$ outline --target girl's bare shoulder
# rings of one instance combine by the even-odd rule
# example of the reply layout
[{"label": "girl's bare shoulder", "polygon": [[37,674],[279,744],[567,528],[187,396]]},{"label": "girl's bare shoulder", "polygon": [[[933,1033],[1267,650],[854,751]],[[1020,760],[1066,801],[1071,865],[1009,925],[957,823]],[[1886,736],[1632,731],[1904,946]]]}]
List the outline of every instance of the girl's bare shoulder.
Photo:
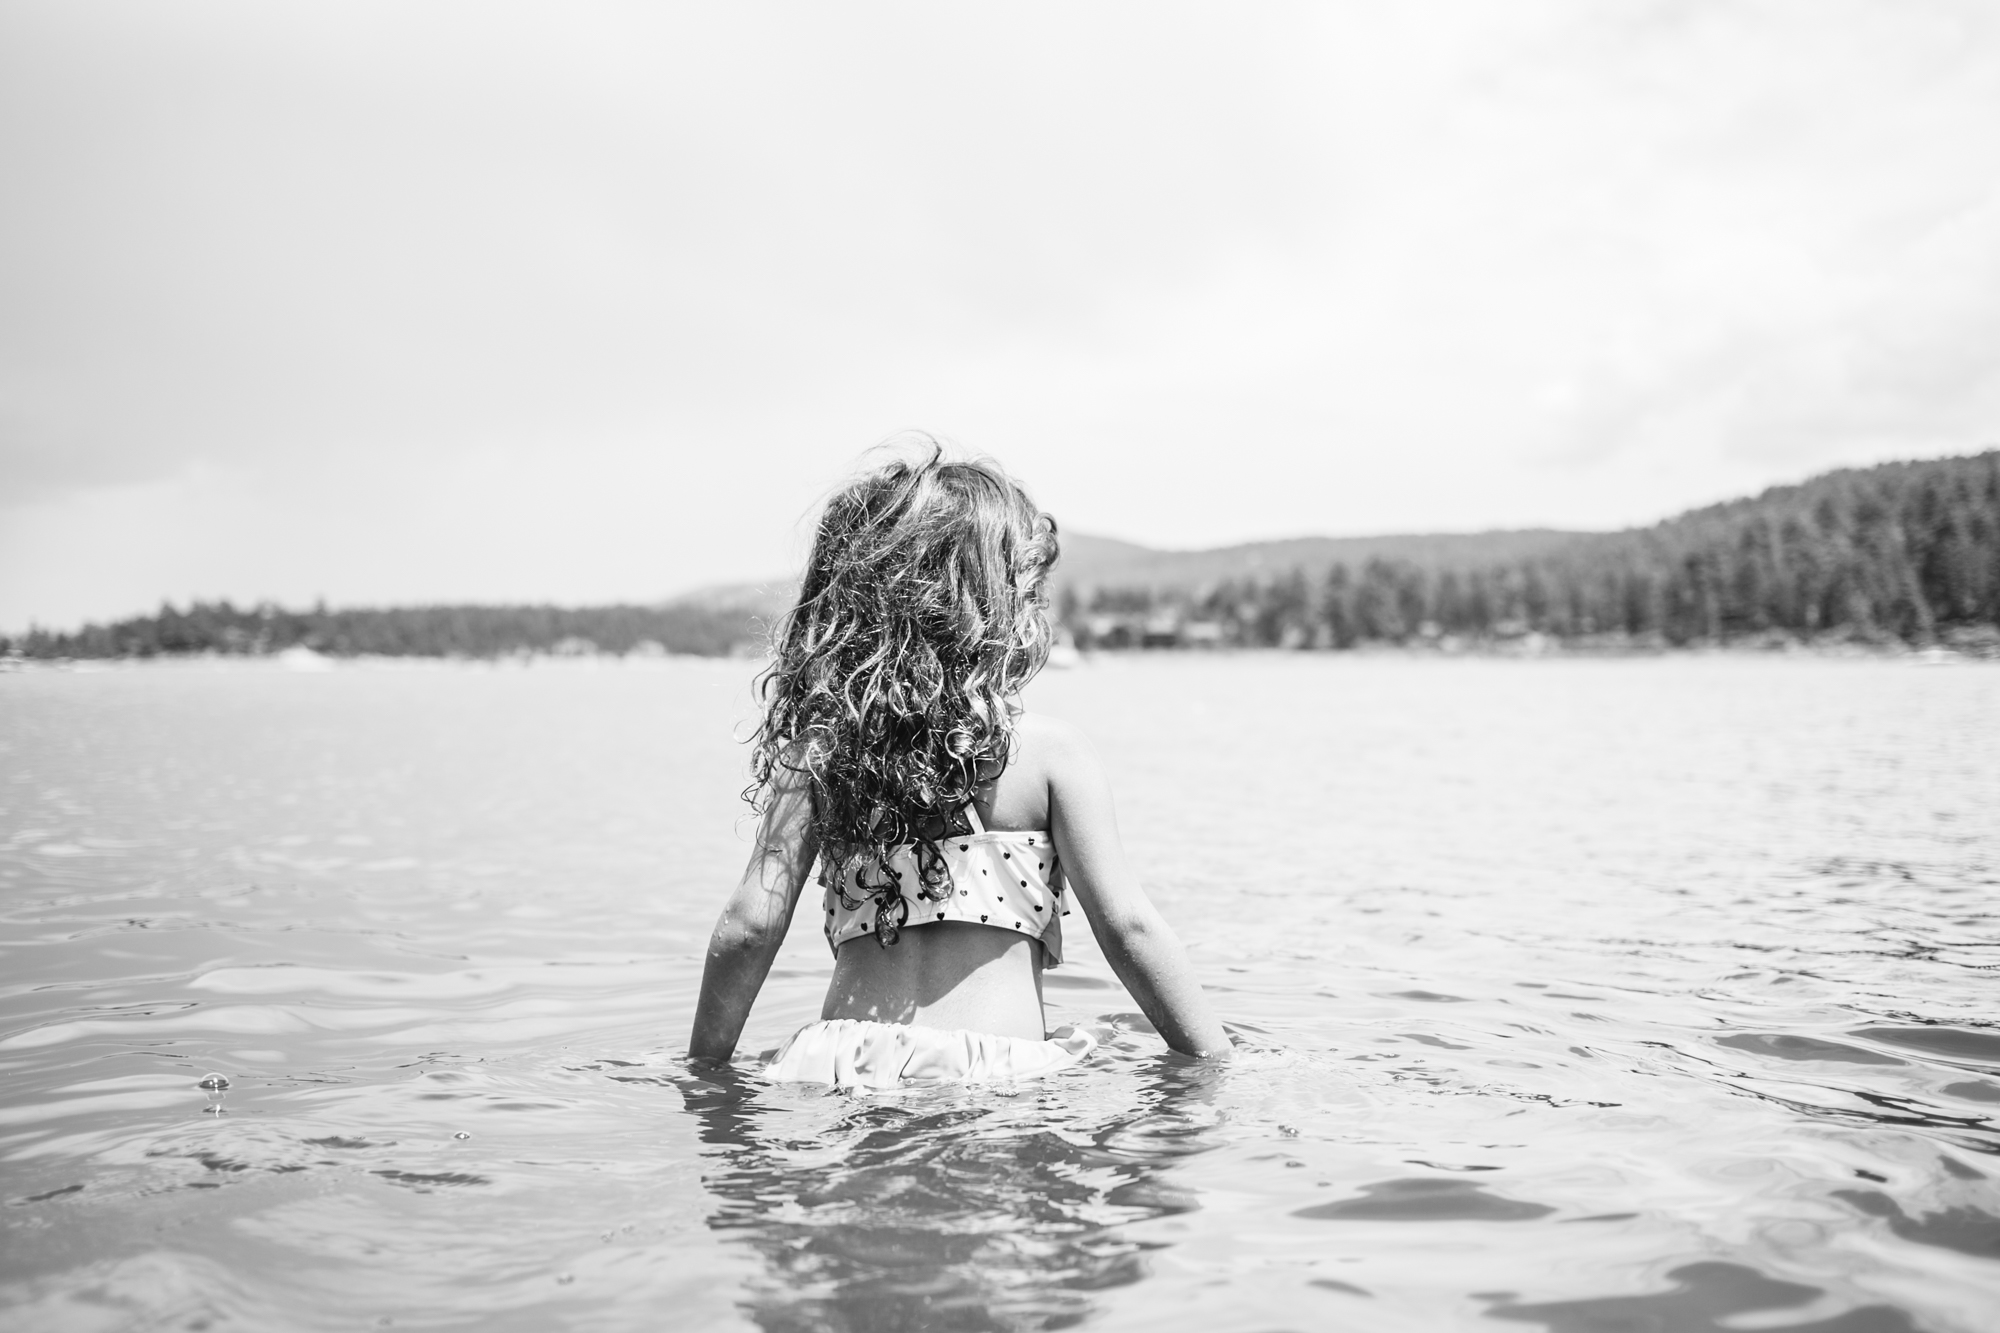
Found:
[{"label": "girl's bare shoulder", "polygon": [[1022,758],[1035,769],[1054,781],[1074,771],[1081,765],[1096,766],[1096,754],[1086,735],[1071,723],[1042,712],[1025,712],[1016,719],[1015,730]]}]

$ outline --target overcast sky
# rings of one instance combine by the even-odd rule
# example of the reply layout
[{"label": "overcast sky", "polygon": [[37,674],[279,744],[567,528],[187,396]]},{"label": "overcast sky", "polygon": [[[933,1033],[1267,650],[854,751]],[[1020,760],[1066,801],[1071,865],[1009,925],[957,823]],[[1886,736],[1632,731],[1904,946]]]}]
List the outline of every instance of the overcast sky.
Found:
[{"label": "overcast sky", "polygon": [[1976,451],[2000,436],[2000,8],[1932,0],[1689,3],[777,5],[7,3],[0,27],[0,628],[122,615],[192,596],[347,602],[640,599],[783,571],[797,558],[800,515],[872,442],[923,427],[1002,458],[1070,528],[1182,548],[1279,535],[1630,524],[1850,462]]}]

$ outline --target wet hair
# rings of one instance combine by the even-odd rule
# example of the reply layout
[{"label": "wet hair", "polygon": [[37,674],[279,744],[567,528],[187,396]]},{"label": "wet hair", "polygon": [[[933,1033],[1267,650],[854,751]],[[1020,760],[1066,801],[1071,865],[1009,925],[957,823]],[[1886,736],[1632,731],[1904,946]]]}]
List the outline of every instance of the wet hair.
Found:
[{"label": "wet hair", "polygon": [[764,715],[754,738],[753,782],[744,795],[755,805],[785,772],[804,775],[822,856],[822,876],[850,910],[861,905],[850,889],[877,902],[876,938],[884,947],[894,944],[910,909],[890,852],[915,843],[919,898],[938,900],[950,890],[950,875],[936,840],[968,831],[964,810],[979,785],[998,776],[1010,759],[1014,725],[1009,701],[1042,667],[1052,642],[1045,583],[1059,551],[1056,525],[998,465],[985,459],[951,460],[937,440],[921,438],[833,494],[820,519],[796,605],[774,628],[773,661],[758,680]]}]

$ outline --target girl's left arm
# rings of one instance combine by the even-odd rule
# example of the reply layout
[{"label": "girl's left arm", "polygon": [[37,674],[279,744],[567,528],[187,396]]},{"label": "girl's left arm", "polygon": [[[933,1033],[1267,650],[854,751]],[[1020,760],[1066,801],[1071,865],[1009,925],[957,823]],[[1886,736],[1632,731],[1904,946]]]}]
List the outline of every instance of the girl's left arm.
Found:
[{"label": "girl's left arm", "polygon": [[773,785],[748,864],[712,932],[688,1048],[690,1058],[728,1061],[786,934],[818,850],[811,826],[810,792],[801,774],[787,774]]}]

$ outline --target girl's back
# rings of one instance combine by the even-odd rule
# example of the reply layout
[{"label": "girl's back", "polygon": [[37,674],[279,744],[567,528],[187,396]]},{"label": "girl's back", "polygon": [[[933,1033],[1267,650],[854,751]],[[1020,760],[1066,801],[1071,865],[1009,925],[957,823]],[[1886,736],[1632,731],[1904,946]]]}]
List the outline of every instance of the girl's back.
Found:
[{"label": "girl's back", "polygon": [[1044,662],[1051,639],[1045,583],[1058,551],[1054,522],[994,465],[947,462],[939,449],[923,462],[897,461],[859,478],[828,503],[800,591],[763,684],[767,707],[757,741],[755,793],[764,814],[750,862],[713,933],[689,1050],[692,1057],[728,1059],[816,863],[835,969],[820,1022],[799,1033],[773,1068],[775,1076],[883,1084],[911,1077],[989,1078],[1045,1071],[1079,1058],[1091,1039],[1045,1040],[1040,973],[1059,961],[1060,921],[1076,903],[1113,968],[1171,1047],[1190,1054],[1225,1053],[1228,1041],[1192,978],[1183,950],[1125,866],[1108,789],[1094,754],[1072,727],[1022,712],[1018,692]]},{"label": "girl's back", "polygon": [[[822,1012],[822,1019],[856,1019],[970,1029],[1039,1040],[1046,1034],[1040,994],[1045,948],[1027,933],[974,921],[941,920],[904,930],[894,947],[884,948],[864,934],[838,945],[833,979]],[[993,833],[1018,832],[1051,838],[1051,761],[1060,759],[1065,729],[1051,720],[1021,713],[1016,719],[1014,757],[998,778],[981,786],[973,802],[978,826]],[[1058,894],[1050,910],[1068,911]],[[1061,865],[1061,848],[1055,846],[1056,864]]]}]

